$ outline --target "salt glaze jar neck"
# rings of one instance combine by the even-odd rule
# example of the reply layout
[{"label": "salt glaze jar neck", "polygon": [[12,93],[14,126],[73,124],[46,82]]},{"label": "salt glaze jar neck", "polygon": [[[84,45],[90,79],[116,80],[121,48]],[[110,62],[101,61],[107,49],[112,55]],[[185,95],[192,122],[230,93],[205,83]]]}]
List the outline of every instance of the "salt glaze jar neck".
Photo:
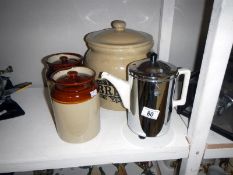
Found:
[{"label": "salt glaze jar neck", "polygon": [[52,75],[52,80],[54,83],[54,85],[52,89],[51,94],[52,99],[60,103],[66,103],[71,104],[76,103],[80,103],[90,99],[97,94],[97,85],[95,81],[95,72],[92,70],[88,68],[82,67],[75,67],[66,70],[62,70]]}]

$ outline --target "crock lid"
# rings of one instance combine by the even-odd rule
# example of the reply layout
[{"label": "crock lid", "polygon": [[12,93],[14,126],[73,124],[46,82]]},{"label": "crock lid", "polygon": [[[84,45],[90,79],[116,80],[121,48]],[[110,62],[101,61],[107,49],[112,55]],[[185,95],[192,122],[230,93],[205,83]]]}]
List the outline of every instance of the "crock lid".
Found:
[{"label": "crock lid", "polygon": [[130,29],[126,29],[126,23],[120,20],[116,20],[112,22],[112,28],[108,29],[106,29],[94,32],[88,34],[86,38],[85,38],[88,44],[89,45],[93,46],[108,47],[126,47],[131,46],[138,47],[146,45],[152,45],[153,43],[153,39],[151,35],[143,32]]},{"label": "crock lid", "polygon": [[46,63],[48,68],[46,73],[46,77],[49,79],[51,79],[51,74],[58,70],[62,69],[69,68],[76,66],[78,66],[82,65],[83,58],[84,57],[79,54],[75,53],[55,53],[57,54],[53,54],[46,57]]},{"label": "crock lid", "polygon": [[60,103],[72,104],[77,103],[83,102],[97,95],[97,85],[95,81],[95,73],[96,72],[91,69],[84,67],[74,67],[69,69],[63,70],[61,70],[53,74],[52,75],[52,80],[54,83],[54,85],[51,90],[51,95],[52,99]]},{"label": "crock lid", "polygon": [[59,59],[51,63],[51,64],[55,65],[66,64],[74,65],[79,61],[77,59],[73,58],[69,58],[66,56],[62,56],[60,57],[59,58]]},{"label": "crock lid", "polygon": [[57,83],[62,84],[69,85],[80,84],[87,83],[92,77],[92,76],[84,74],[81,73],[81,74],[76,71],[70,71],[66,73],[68,74],[64,76],[59,78],[60,79],[56,80]]},{"label": "crock lid", "polygon": [[88,68],[82,67],[73,67],[73,68],[59,71],[53,75],[52,74],[52,79],[55,83],[56,84],[67,86],[69,86],[80,85],[89,83],[94,80],[95,76],[95,72],[92,70]]},{"label": "crock lid", "polygon": [[174,65],[161,61],[157,61],[157,54],[155,53],[151,53],[149,58],[147,58],[130,63],[129,67],[128,67],[130,75],[141,80],[146,81],[154,81],[159,82],[164,81],[168,81],[176,77],[178,70]]},{"label": "crock lid", "polygon": [[54,54],[47,56],[46,63],[50,66],[68,65],[74,65],[81,64],[83,59],[83,56],[79,55],[81,54],[73,53],[57,53],[55,54]]}]

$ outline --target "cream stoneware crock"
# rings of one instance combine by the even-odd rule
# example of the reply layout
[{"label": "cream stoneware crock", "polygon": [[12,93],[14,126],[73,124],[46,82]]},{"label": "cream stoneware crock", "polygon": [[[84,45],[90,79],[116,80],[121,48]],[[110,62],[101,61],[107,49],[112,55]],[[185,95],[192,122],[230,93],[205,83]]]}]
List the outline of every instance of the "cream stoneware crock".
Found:
[{"label": "cream stoneware crock", "polygon": [[125,110],[122,104],[120,96],[115,88],[110,82],[106,80],[102,80],[98,79],[99,73],[104,72],[108,72],[117,77],[122,79],[126,79],[127,71],[127,65],[132,62],[139,59],[146,58],[148,52],[150,52],[153,45],[153,39],[151,35],[147,33],[126,28],[126,23],[120,20],[116,20],[111,23],[112,24],[112,28],[102,30],[90,33],[86,35],[85,40],[87,44],[88,48],[84,61],[84,65],[93,69],[96,71],[96,77],[98,85],[100,96],[100,104],[103,108],[112,110],[121,111]]},{"label": "cream stoneware crock", "polygon": [[100,118],[99,95],[97,89],[97,85],[95,79],[95,72],[89,68],[83,67],[72,67],[72,68],[61,70],[52,74],[51,79],[54,83],[54,84],[51,90],[51,94],[52,104],[54,115],[57,132],[61,139],[67,142],[72,143],[81,143],[86,142],[92,139],[99,133],[100,129]]}]

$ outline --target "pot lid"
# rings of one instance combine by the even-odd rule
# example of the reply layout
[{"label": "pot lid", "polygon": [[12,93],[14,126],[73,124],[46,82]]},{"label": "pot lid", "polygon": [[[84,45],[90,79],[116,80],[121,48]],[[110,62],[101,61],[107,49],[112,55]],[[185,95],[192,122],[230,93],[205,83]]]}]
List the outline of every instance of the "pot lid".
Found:
[{"label": "pot lid", "polygon": [[58,54],[54,54],[47,56],[46,61],[46,63],[48,67],[46,75],[49,80],[50,78],[51,74],[58,70],[72,67],[82,65],[83,57],[81,55],[74,53],[56,53]]},{"label": "pot lid", "polygon": [[148,81],[168,81],[176,77],[178,70],[174,65],[161,61],[157,61],[157,54],[155,53],[151,53],[149,57],[150,58],[147,58],[130,63],[129,68],[128,67],[130,75],[141,80]]},{"label": "pot lid", "polygon": [[77,64],[77,61],[79,64],[79,60],[78,60],[74,58],[69,58],[66,56],[63,56],[59,57],[59,59],[51,63],[54,65],[68,64],[73,65]]},{"label": "pot lid", "polygon": [[95,72],[92,70],[88,68],[84,67],[74,67],[69,69],[63,70],[61,70],[57,72],[52,75],[52,79],[56,85],[72,86],[76,85],[80,85],[87,84],[94,81],[95,76]]},{"label": "pot lid", "polygon": [[124,47],[131,46],[137,47],[147,45],[152,45],[153,43],[153,39],[151,35],[144,32],[134,30],[126,28],[126,23],[120,20],[116,20],[111,23],[112,24],[112,28],[108,29],[106,29],[94,32],[88,34],[86,38],[85,38],[88,44],[92,46],[96,46],[109,47],[109,46],[114,47]]},{"label": "pot lid", "polygon": [[51,95],[52,99],[60,103],[78,103],[83,102],[97,95],[97,85],[95,81],[95,71],[86,67],[74,67],[69,69],[63,70],[61,70],[57,72],[52,75],[52,81],[54,82],[54,86],[52,86],[51,93]]},{"label": "pot lid", "polygon": [[87,75],[88,74],[79,73],[76,71],[68,71],[66,75],[62,76],[56,80],[56,84],[64,85],[68,86],[79,85],[88,83],[93,80],[93,76]]},{"label": "pot lid", "polygon": [[64,65],[74,65],[72,66],[76,65],[81,64],[83,59],[83,56],[80,55],[75,53],[57,53],[59,54],[54,54],[47,57],[46,63],[50,66],[55,66],[53,67]]}]

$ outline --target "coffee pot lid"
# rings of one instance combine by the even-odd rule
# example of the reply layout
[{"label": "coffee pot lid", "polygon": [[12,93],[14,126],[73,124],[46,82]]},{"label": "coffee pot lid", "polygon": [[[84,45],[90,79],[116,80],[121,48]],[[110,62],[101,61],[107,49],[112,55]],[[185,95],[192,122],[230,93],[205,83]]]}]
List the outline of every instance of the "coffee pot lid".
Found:
[{"label": "coffee pot lid", "polygon": [[150,53],[149,56],[149,58],[146,58],[141,60],[135,61],[129,64],[128,71],[129,69],[129,74],[134,77],[144,81],[153,81],[157,82],[164,81],[168,81],[176,77],[178,70],[175,66],[169,63],[162,61],[158,61],[157,58],[157,54],[155,53]]},{"label": "coffee pot lid", "polygon": [[87,42],[89,46],[93,46],[93,47],[97,46],[102,47],[109,47],[113,48],[118,47],[116,48],[122,47],[126,48],[130,46],[131,47],[138,47],[146,45],[153,45],[153,39],[151,35],[147,33],[130,29],[126,28],[126,24],[124,21],[118,20],[114,20],[116,21],[112,21],[112,28],[108,29],[106,29],[94,32],[88,34],[85,39]]}]

